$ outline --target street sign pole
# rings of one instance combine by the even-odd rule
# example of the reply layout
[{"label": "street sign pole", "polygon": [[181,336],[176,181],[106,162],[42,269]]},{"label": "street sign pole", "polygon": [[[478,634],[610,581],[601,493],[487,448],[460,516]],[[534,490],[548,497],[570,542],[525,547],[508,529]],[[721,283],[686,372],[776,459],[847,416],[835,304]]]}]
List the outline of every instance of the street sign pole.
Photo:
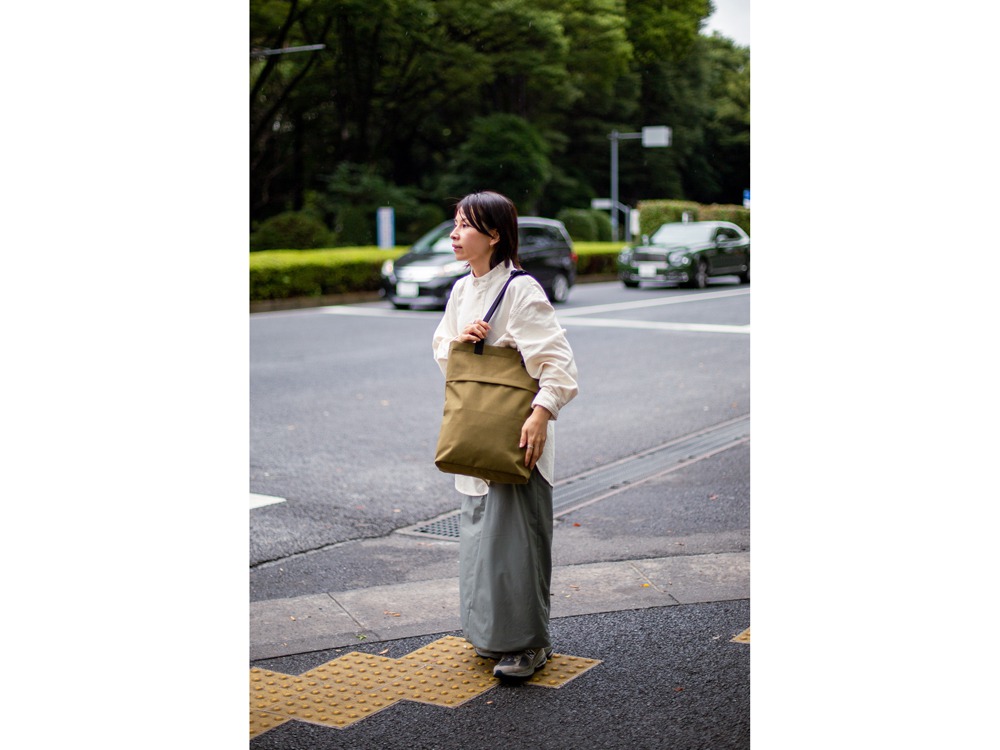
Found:
[{"label": "street sign pole", "polygon": [[618,240],[618,143],[619,134],[617,130],[613,130],[610,135],[611,143],[611,203],[610,212],[612,241]]},{"label": "street sign pole", "polygon": [[[611,201],[610,212],[612,241],[618,241],[618,208],[620,204],[618,197],[619,190],[618,175],[618,141],[624,139],[642,139],[643,147],[666,147],[671,145],[671,128],[664,126],[648,126],[638,133],[623,133],[613,130],[608,136],[611,141]],[[631,230],[631,224],[627,227]]]}]

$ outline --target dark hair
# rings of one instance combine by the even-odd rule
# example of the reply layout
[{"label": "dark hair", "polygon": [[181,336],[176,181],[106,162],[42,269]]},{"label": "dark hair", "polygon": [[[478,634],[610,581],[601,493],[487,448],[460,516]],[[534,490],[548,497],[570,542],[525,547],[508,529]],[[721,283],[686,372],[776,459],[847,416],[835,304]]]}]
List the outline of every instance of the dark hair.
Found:
[{"label": "dark hair", "polygon": [[456,215],[460,210],[472,226],[483,235],[492,236],[492,232],[496,231],[499,237],[490,259],[490,270],[505,261],[510,261],[515,268],[522,268],[518,259],[518,240],[517,209],[511,200],[501,194],[490,191],[470,193],[456,204]]}]

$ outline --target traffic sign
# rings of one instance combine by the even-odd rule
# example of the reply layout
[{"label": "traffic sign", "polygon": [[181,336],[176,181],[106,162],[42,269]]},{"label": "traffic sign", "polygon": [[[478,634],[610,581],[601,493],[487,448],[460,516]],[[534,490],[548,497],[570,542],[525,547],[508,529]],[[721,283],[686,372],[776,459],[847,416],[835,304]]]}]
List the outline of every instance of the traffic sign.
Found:
[{"label": "traffic sign", "polygon": [[644,147],[669,147],[671,144],[671,138],[672,132],[670,127],[664,126],[648,126],[642,128],[642,143]]}]

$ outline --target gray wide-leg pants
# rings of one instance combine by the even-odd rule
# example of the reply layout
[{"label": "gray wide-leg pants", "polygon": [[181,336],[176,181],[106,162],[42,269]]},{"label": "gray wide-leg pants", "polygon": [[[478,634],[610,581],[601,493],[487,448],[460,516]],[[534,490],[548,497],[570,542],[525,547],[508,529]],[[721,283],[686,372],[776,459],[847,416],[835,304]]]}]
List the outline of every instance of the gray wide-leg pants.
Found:
[{"label": "gray wide-leg pants", "polygon": [[503,653],[516,653],[526,649],[551,647],[549,628],[553,521],[552,486],[535,470],[525,485],[491,484],[487,496],[464,496],[460,528],[460,586],[461,620],[465,638],[477,648]]}]

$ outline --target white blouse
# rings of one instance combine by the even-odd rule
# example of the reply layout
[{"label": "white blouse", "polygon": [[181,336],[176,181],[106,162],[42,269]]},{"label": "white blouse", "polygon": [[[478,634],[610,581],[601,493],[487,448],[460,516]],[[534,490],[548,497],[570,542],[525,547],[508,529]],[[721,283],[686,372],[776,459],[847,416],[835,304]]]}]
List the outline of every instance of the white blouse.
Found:
[{"label": "white blouse", "polygon": [[[535,467],[549,484],[554,484],[554,423],[561,409],[578,394],[576,363],[564,330],[557,322],[554,310],[539,282],[531,276],[517,276],[509,285],[499,306],[489,321],[491,329],[486,339],[487,345],[515,347],[522,355],[527,372],[539,381],[540,389],[532,404],[546,408],[553,416],[548,422],[546,443]],[[433,341],[434,356],[442,372],[446,373],[450,345],[469,323],[483,318],[510,274],[511,266],[500,264],[478,279],[472,273],[460,279],[454,286],[443,317],[434,334]],[[488,482],[474,477],[456,474],[455,485],[459,493],[476,496],[488,494]]]}]

